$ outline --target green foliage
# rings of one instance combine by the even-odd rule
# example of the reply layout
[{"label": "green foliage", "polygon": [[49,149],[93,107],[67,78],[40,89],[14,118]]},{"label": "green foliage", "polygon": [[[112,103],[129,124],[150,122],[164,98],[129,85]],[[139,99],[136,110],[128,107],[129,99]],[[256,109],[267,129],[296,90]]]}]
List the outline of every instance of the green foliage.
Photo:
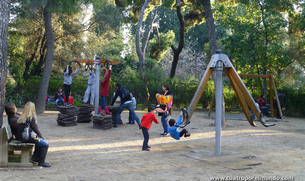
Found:
[{"label": "green foliage", "polygon": [[160,33],[160,46],[159,43],[159,39],[156,35],[154,38],[149,41],[149,49],[148,47],[149,56],[154,59],[156,59],[159,61],[162,59],[165,54],[172,44],[175,37],[175,35],[173,31],[171,30],[166,33]]},{"label": "green foliage", "polygon": [[224,6],[219,6],[215,14],[216,19],[219,25],[225,28],[228,32],[228,36],[221,41],[225,48],[224,52],[228,52],[236,68],[244,73],[259,74],[270,74],[277,75],[278,72],[283,70],[291,59],[287,55],[287,50],[285,47],[287,36],[284,28],[287,26],[287,23],[279,12],[269,8],[269,4],[265,4],[258,6],[254,3],[252,3],[247,6],[241,4],[230,7]]}]

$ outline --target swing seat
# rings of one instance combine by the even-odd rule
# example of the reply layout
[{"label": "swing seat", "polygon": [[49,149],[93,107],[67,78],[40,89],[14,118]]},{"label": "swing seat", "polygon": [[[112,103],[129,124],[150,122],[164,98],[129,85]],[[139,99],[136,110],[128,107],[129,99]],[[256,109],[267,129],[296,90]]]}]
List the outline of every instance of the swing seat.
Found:
[{"label": "swing seat", "polygon": [[262,126],[268,127],[277,125],[273,123],[268,123],[264,120],[263,115],[261,112],[260,116],[260,120],[258,121],[262,122],[260,123],[264,125]]},{"label": "swing seat", "polygon": [[182,108],[181,110],[183,114],[183,120],[180,125],[176,126],[182,128],[183,128],[187,126],[189,123],[190,125],[190,122],[187,110],[185,109],[187,108]]}]

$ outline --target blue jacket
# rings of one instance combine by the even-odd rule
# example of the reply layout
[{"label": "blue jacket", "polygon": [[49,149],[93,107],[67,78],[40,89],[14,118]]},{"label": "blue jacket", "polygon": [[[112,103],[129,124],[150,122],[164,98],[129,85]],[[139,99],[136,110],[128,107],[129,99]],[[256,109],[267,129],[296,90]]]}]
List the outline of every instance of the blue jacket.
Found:
[{"label": "blue jacket", "polygon": [[[173,126],[173,127],[168,126],[168,130],[170,134],[171,137],[177,140],[180,140],[180,133],[178,129],[180,127]],[[178,126],[181,124],[182,119],[182,115],[180,115],[177,123],[175,124]]]}]

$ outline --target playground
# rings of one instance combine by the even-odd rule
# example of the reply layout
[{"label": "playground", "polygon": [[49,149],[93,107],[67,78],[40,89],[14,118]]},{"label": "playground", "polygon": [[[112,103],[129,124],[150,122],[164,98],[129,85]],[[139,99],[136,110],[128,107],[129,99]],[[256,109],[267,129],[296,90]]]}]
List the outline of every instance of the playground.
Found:
[{"label": "playground", "polygon": [[[93,129],[92,123],[80,123],[76,126],[66,127],[58,126],[56,122],[57,111],[46,111],[45,115],[38,117],[39,128],[50,145],[47,160],[52,166],[47,170],[37,166],[31,167],[8,167],[0,168],[1,180],[26,180],[51,180],[205,180],[217,180],[217,178],[234,179],[252,179],[256,178],[274,180],[302,180],[305,174],[304,167],[305,155],[304,138],[304,119],[286,117],[282,120],[265,119],[269,122],[276,123],[276,126],[266,128],[258,123],[259,127],[251,127],[247,121],[243,113],[226,113],[227,125],[222,132],[222,156],[215,156],[215,139],[214,114],[208,117],[206,112],[195,112],[187,129],[192,133],[192,137],[182,138],[179,142],[169,137],[161,137],[162,126],[154,124],[150,131],[150,140],[151,152],[146,152],[141,150],[143,135],[136,125],[127,125],[128,112],[122,112],[123,126],[106,130]],[[140,118],[146,113],[143,111],[136,111]],[[175,111],[172,116],[177,119],[180,112]],[[6,116],[3,123],[6,124]]]}]

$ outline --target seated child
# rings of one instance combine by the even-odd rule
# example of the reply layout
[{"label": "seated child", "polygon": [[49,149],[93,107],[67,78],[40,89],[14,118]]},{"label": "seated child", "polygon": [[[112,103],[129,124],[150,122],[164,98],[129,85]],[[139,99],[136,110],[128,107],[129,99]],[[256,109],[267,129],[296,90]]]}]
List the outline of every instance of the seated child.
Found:
[{"label": "seated child", "polygon": [[12,133],[15,137],[15,139],[18,132],[18,125],[17,120],[19,119],[20,115],[21,114],[17,113],[17,109],[14,103],[9,103],[5,105],[5,111],[7,115],[8,119],[9,127],[10,125]]},{"label": "seated child", "polygon": [[149,136],[148,131],[151,127],[152,121],[153,121],[157,124],[159,123],[157,118],[156,117],[154,113],[155,107],[154,105],[150,105],[148,108],[148,113],[144,114],[141,120],[141,123],[140,127],[141,127],[144,138],[142,149],[142,151],[151,151],[148,149],[152,147],[148,146]]},{"label": "seated child", "polygon": [[184,129],[180,132],[179,133],[178,127],[181,123],[182,119],[182,114],[183,114],[181,111],[181,116],[180,114],[177,124],[176,121],[174,119],[170,119],[169,122],[168,132],[169,131],[171,137],[177,140],[181,140],[180,139],[182,136],[187,137],[189,137],[191,134],[185,129]]}]

